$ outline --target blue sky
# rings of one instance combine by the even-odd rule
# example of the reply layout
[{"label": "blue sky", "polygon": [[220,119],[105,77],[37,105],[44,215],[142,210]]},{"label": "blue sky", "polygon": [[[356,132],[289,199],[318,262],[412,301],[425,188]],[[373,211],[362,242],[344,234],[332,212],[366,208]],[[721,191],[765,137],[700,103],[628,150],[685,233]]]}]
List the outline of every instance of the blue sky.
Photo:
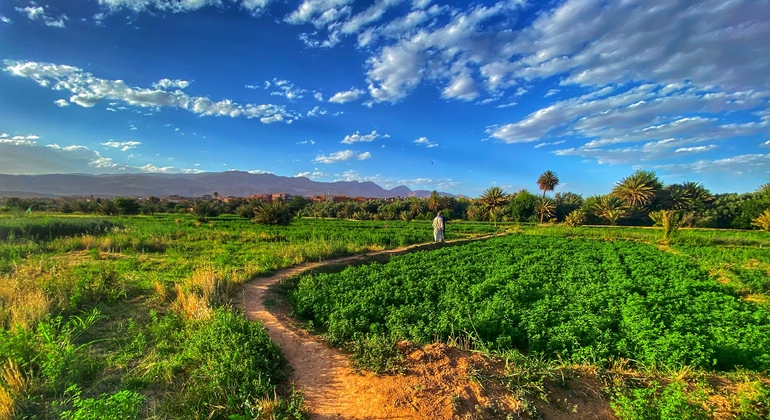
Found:
[{"label": "blue sky", "polygon": [[770,180],[770,1],[664,1],[518,1],[447,2],[427,0],[0,0],[0,174],[252,171],[329,181],[346,180],[373,181],[388,189],[402,184],[414,189],[438,190],[475,197],[494,184],[512,193],[522,188],[537,191],[536,178],[545,170],[554,170],[562,181],[557,190],[589,195],[609,192],[615,182],[637,169],[654,170],[665,183],[698,181],[714,192],[746,192]]}]

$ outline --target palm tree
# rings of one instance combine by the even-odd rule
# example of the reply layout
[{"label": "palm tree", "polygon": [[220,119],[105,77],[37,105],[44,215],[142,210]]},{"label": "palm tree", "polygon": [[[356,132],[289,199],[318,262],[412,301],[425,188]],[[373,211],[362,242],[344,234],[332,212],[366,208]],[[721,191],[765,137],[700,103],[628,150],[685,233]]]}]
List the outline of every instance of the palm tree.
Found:
[{"label": "palm tree", "polygon": [[765,210],[765,211],[752,221],[752,226],[755,226],[767,232],[770,232],[770,209]]},{"label": "palm tree", "polygon": [[618,219],[624,215],[626,207],[623,201],[619,197],[609,194],[600,197],[598,201],[593,206],[592,210],[594,214],[607,220],[611,225],[615,225]]},{"label": "palm tree", "polygon": [[415,218],[421,215],[424,211],[423,203],[418,199],[414,198],[416,199],[412,200],[410,199],[409,211],[411,214],[413,218]]},{"label": "palm tree", "polygon": [[559,179],[555,172],[548,170],[541,174],[537,181],[538,186],[539,184],[539,189],[543,191],[543,199],[547,191],[553,191],[559,183]]},{"label": "palm tree", "polygon": [[428,200],[428,209],[435,213],[436,212],[440,209],[441,203],[440,197],[436,190],[432,191]]},{"label": "palm tree", "polygon": [[565,215],[564,223],[571,227],[576,227],[582,225],[585,221],[585,214],[582,209],[576,209],[566,216]]},{"label": "palm tree", "polygon": [[508,202],[509,196],[501,187],[497,186],[493,186],[484,191],[482,195],[479,199],[479,201],[491,210],[504,206]]},{"label": "palm tree", "polygon": [[555,202],[549,198],[542,197],[538,201],[535,206],[535,210],[540,216],[540,223],[543,223],[545,217],[547,216],[551,217],[554,213],[556,208]]},{"label": "palm tree", "polygon": [[633,209],[641,208],[650,204],[653,198],[662,185],[653,171],[638,170],[631,175],[620,180],[612,190],[612,194],[624,201],[627,205]]}]

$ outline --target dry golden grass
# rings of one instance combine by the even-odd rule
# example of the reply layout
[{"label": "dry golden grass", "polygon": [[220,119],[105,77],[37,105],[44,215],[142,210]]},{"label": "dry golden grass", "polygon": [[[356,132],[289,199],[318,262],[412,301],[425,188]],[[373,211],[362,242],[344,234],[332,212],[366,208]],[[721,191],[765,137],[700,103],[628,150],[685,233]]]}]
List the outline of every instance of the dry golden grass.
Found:
[{"label": "dry golden grass", "polygon": [[16,400],[27,392],[29,387],[29,382],[26,376],[22,372],[14,361],[8,359],[0,368],[0,420],[9,420],[13,418],[16,413]]},{"label": "dry golden grass", "polygon": [[26,331],[31,329],[49,313],[52,305],[51,301],[36,282],[31,280],[35,278],[26,278],[26,270],[16,271],[11,277],[0,279],[0,326],[19,327]]}]

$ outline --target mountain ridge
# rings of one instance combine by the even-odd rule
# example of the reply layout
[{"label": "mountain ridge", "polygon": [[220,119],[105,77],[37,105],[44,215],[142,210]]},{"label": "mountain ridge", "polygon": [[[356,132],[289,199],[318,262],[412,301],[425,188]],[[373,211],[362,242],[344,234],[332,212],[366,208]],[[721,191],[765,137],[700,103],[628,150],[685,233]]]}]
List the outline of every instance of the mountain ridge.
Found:
[{"label": "mountain ridge", "polygon": [[[256,174],[240,171],[208,172],[196,174],[154,174],[150,173],[130,174],[104,174],[96,175],[86,174],[0,175],[0,197],[47,197],[52,198],[66,196],[80,197],[91,196],[108,198],[121,196],[128,197],[169,196],[200,197],[217,193],[223,196],[249,197],[256,194],[283,193],[308,197],[326,194],[373,198],[406,197],[427,197],[432,192],[425,190],[414,190],[402,185],[388,190],[371,181],[346,181],[324,182],[313,181],[305,177],[285,177],[268,173]],[[454,194],[439,192],[440,195],[452,196]]]}]

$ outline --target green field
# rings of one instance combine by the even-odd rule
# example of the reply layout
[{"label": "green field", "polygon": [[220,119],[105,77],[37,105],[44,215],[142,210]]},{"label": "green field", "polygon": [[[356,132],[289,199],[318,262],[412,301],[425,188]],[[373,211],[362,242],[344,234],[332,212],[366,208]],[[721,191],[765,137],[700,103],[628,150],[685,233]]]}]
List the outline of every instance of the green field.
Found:
[{"label": "green field", "polygon": [[[243,282],[299,263],[432,241],[430,221],[362,221],[298,219],[288,226],[265,226],[231,216],[220,216],[202,224],[186,214],[127,217],[40,216],[0,217],[0,418],[251,418],[271,412],[277,418],[303,418],[302,397],[288,385],[286,361],[258,323],[248,322],[235,306]],[[694,401],[709,388],[670,380],[669,372],[688,370],[730,379],[750,389],[733,402],[745,418],[766,415],[770,397],[767,382],[770,342],[768,291],[770,236],[761,232],[682,230],[662,250],[656,244],[661,235],[658,229],[501,225],[452,221],[448,231],[448,241],[508,230],[509,236],[393,257],[389,262],[348,268],[337,273],[313,274],[294,281],[290,294],[296,312],[336,344],[372,355],[394,340],[470,342],[476,347],[524,365],[553,362],[590,365],[605,370],[619,362],[656,380],[610,390],[617,412],[628,418],[649,418],[632,413],[659,411],[668,397],[681,394],[668,405]]]},{"label": "green field", "polygon": [[[285,417],[301,417],[301,397],[286,386],[286,362],[258,324],[249,322],[233,307],[241,283],[299,263],[429,241],[432,235],[428,222],[363,222],[304,219],[285,227],[262,226],[240,218],[224,216],[202,224],[187,216],[101,218],[72,216],[0,217],[0,365],[0,413],[15,413],[18,418],[88,418],[85,413],[102,410],[119,418],[192,418],[196,416],[222,418],[235,414],[251,417],[278,403],[278,413]],[[457,224],[450,238],[494,232],[489,224]]]}]

